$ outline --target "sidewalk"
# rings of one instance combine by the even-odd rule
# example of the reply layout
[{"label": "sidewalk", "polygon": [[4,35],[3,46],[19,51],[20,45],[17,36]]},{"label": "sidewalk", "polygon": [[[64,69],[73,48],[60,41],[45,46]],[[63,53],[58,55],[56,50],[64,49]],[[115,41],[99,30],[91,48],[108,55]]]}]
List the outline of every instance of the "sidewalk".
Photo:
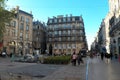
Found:
[{"label": "sidewalk", "polygon": [[[57,71],[50,75],[45,77],[46,78],[39,79],[42,80],[85,80],[86,74],[85,76],[86,72],[86,60],[85,63],[80,65],[74,66],[73,66],[70,64],[66,66],[61,68]],[[36,80],[37,80],[37,79],[36,78]]]},{"label": "sidewalk", "polygon": [[89,59],[89,63],[88,74],[88,80],[120,80],[120,63],[117,61],[113,60],[108,63],[107,63],[105,59],[102,61],[100,58],[100,57],[97,58]]}]

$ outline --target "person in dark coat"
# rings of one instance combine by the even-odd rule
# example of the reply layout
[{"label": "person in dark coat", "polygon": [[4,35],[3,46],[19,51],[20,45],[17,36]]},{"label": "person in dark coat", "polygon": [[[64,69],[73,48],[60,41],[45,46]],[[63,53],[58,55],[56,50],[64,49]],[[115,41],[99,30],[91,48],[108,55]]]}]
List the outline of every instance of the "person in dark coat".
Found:
[{"label": "person in dark coat", "polygon": [[82,58],[81,53],[79,53],[77,58],[78,64],[79,66],[82,61],[83,64],[83,62]]},{"label": "person in dark coat", "polygon": [[77,59],[78,65],[80,65],[80,63],[84,63],[83,58],[82,60],[82,55],[80,54],[84,54],[80,51],[79,51]]}]

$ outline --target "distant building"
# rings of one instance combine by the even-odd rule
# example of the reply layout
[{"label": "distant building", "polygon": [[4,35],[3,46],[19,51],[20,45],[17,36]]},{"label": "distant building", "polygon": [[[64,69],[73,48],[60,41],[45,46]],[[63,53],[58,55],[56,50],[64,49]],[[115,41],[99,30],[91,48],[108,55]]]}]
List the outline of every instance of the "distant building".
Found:
[{"label": "distant building", "polygon": [[[76,53],[80,52],[78,51],[84,48],[85,49],[87,49],[87,44],[85,32],[84,22],[82,16],[75,16],[69,15],[71,16],[65,15],[67,16],[60,15],[59,16],[51,18],[48,18],[47,27],[47,49],[50,54],[72,54],[74,50],[75,52],[76,50]],[[51,52],[50,50],[50,46],[52,50]]]},{"label": "distant building", "polygon": [[33,50],[36,54],[36,50],[38,53],[44,54],[42,53],[45,53],[46,47],[46,27],[45,23],[41,23],[40,21],[34,21],[33,24],[33,36],[32,34],[33,38],[33,44],[32,42],[33,46]]}]

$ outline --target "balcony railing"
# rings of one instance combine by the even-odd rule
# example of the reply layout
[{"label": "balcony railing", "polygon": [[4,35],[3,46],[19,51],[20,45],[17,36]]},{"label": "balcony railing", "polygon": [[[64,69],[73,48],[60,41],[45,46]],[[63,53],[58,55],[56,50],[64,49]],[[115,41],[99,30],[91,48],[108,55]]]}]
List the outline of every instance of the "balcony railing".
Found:
[{"label": "balcony railing", "polygon": [[119,22],[112,26],[110,29],[109,35],[111,36],[115,33],[112,33],[116,30],[119,30],[120,29],[119,24],[120,26],[120,20]]}]

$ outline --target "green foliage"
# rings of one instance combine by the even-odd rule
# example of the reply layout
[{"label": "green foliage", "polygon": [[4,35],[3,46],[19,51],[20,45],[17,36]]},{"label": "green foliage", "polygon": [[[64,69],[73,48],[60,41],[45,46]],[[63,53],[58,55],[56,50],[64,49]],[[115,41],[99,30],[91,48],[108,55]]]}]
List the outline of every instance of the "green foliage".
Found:
[{"label": "green foliage", "polygon": [[46,58],[44,58],[44,63],[47,64],[68,64],[70,61],[70,56],[50,56]]},{"label": "green foliage", "polygon": [[10,11],[12,12],[5,10],[5,1],[7,0],[0,0],[0,41],[3,36],[4,30],[5,32],[5,27],[6,23],[10,23],[10,22],[14,16],[14,11]]}]

